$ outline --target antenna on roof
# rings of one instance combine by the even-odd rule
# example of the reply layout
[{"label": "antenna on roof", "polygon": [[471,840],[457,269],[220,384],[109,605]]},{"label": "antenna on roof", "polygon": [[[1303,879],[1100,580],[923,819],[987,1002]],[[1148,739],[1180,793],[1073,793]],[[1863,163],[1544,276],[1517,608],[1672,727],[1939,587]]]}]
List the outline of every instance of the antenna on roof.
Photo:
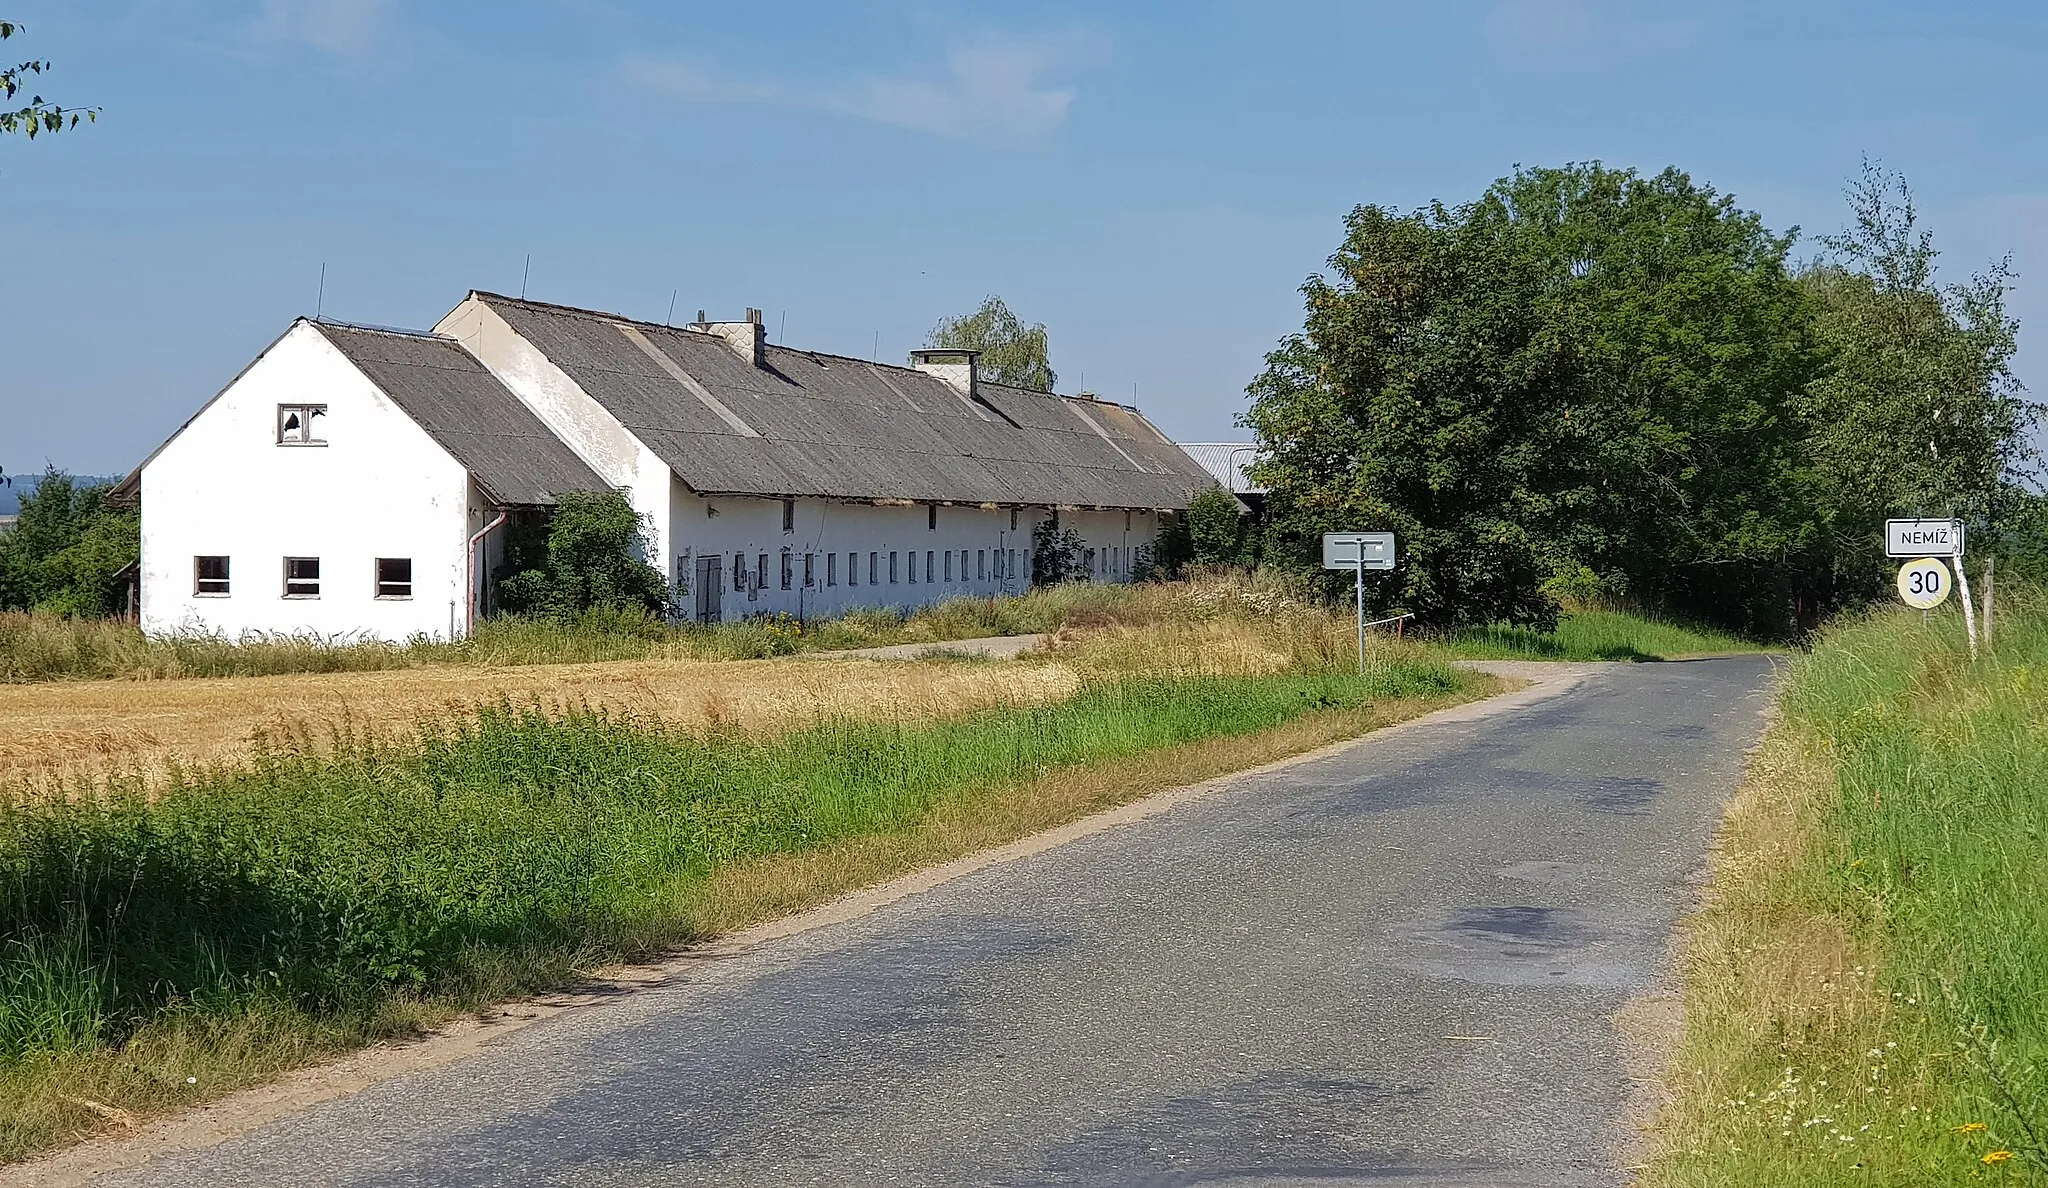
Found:
[{"label": "antenna on roof", "polygon": [[879,357],[879,331],[877,330],[874,337],[874,345],[873,352],[871,356],[871,362],[878,363]]},{"label": "antenna on roof", "polygon": [[786,309],[780,312],[780,324],[778,332],[777,341],[779,344],[786,345],[786,332],[787,312]]},{"label": "antenna on roof", "polygon": [[679,289],[674,289],[672,293],[667,315],[664,320],[664,327],[669,326],[672,322],[674,309]]},{"label": "antenna on roof", "polygon": [[320,266],[319,281],[316,299],[316,308],[315,321],[320,321],[324,310],[324,285],[325,265],[324,260]]},{"label": "antenna on roof", "polygon": [[523,301],[526,297],[529,277],[530,273],[531,253],[526,253],[525,262],[522,272],[522,282],[520,292],[520,296]]}]

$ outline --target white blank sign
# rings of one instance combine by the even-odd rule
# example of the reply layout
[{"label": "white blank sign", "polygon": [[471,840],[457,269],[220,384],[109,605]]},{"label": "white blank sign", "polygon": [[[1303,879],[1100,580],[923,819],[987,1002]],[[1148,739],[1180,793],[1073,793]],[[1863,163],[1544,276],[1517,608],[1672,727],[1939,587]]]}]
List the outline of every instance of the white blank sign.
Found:
[{"label": "white blank sign", "polygon": [[1365,532],[1361,533],[1327,533],[1322,536],[1323,565],[1326,569],[1353,570],[1361,566],[1361,546],[1363,546],[1363,568],[1369,570],[1392,570],[1395,564],[1395,538],[1392,532]]}]

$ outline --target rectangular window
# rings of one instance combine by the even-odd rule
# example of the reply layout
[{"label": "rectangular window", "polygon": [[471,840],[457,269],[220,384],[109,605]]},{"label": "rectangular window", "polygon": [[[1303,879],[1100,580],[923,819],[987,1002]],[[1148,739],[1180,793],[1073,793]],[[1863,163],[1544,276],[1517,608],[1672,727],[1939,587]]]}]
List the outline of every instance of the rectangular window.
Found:
[{"label": "rectangular window", "polygon": [[928,530],[935,531],[937,527],[938,512],[938,508],[937,504],[932,504],[928,506]]},{"label": "rectangular window", "polygon": [[954,554],[950,549],[946,551],[946,560],[944,564],[944,577],[946,582],[950,583],[954,581]]},{"label": "rectangular window", "polygon": [[907,553],[907,579],[912,584],[916,584],[919,580],[919,565],[917,552],[913,550]]},{"label": "rectangular window", "polygon": [[733,556],[732,575],[732,588],[734,592],[743,592],[746,588],[746,581],[747,575],[744,554],[736,552]]},{"label": "rectangular window", "polygon": [[781,503],[781,529],[785,532],[792,532],[794,528],[794,517],[796,501],[792,499],[783,499]]},{"label": "rectangular window", "polygon": [[755,586],[760,589],[767,588],[767,575],[769,571],[769,554],[763,552],[758,555],[757,564],[754,579]]},{"label": "rectangular window", "polygon": [[375,597],[387,599],[408,599],[412,597],[412,561],[408,558],[377,558],[375,562]]},{"label": "rectangular window", "polygon": [[691,590],[691,550],[685,550],[676,556],[675,575],[673,593],[675,600],[680,601],[688,598]]},{"label": "rectangular window", "polygon": [[279,404],[277,408],[277,444],[292,446],[320,446],[328,443],[320,436],[316,421],[327,414],[326,404]]},{"label": "rectangular window", "polygon": [[194,590],[196,595],[213,596],[227,596],[230,592],[230,565],[228,556],[195,556],[194,561]]},{"label": "rectangular window", "polygon": [[838,583],[837,552],[826,553],[826,586],[831,587],[836,587]]},{"label": "rectangular window", "polygon": [[960,578],[963,583],[970,580],[970,551],[963,548],[960,552]]},{"label": "rectangular window", "polygon": [[859,557],[857,552],[848,552],[847,583],[850,587],[859,585]]},{"label": "rectangular window", "polygon": [[934,579],[934,572],[935,552],[931,550],[926,550],[924,559],[925,581],[930,584]]},{"label": "rectangular window", "polygon": [[879,584],[879,551],[870,551],[868,561],[868,585]]},{"label": "rectangular window", "polygon": [[804,556],[803,563],[803,585],[807,588],[816,587],[814,566],[815,554],[807,552]]},{"label": "rectangular window", "polygon": [[284,598],[318,598],[320,593],[320,562],[319,558],[287,557],[284,561]]},{"label": "rectangular window", "polygon": [[976,574],[977,580],[986,580],[987,576],[986,567],[986,550],[976,550]]},{"label": "rectangular window", "polygon": [[1008,559],[1006,565],[1006,571],[1012,579],[1016,578],[1018,572],[1016,568],[1017,557],[1015,548],[1007,551]]},{"label": "rectangular window", "polygon": [[890,584],[897,584],[899,580],[899,553],[892,550],[889,554],[888,572]]},{"label": "rectangular window", "polygon": [[1010,521],[1009,526],[1011,531],[1017,531],[1019,520],[1019,510],[1013,507],[1010,511]]},{"label": "rectangular window", "polygon": [[780,553],[780,588],[787,591],[793,587],[794,573],[794,565],[792,553],[789,549],[782,549]]}]

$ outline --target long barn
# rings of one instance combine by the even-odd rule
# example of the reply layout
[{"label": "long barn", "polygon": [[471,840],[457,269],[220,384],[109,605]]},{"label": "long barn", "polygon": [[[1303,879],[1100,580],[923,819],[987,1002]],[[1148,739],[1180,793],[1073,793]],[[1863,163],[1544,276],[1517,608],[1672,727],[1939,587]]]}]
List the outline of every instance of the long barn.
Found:
[{"label": "long barn", "polygon": [[641,515],[650,556],[671,582],[672,615],[706,623],[776,613],[809,618],[867,606],[909,608],[956,596],[1019,593],[1031,584],[1035,529],[1048,520],[1077,537],[1081,577],[1129,581],[1167,518],[1215,480],[1132,407],[1011,387],[982,379],[973,351],[920,351],[907,368],[767,343],[760,318],[673,326],[473,291],[429,332],[403,332],[298,320],[122,484],[142,502],[141,624],[153,633],[280,633],[362,638],[461,637],[487,612],[507,524],[546,511],[557,492],[620,489]]}]

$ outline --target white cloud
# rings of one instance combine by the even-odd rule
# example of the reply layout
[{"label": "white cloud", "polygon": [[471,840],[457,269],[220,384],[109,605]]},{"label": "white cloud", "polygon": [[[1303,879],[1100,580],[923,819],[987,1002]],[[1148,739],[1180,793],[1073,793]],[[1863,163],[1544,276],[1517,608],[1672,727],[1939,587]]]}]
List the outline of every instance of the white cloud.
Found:
[{"label": "white cloud", "polygon": [[1005,34],[985,34],[954,43],[946,52],[941,69],[921,74],[893,75],[860,74],[832,83],[799,83],[767,76],[750,77],[727,72],[705,62],[682,59],[635,58],[625,64],[626,77],[636,85],[696,101],[778,105],[830,111],[961,140],[1026,144],[1041,141],[1065,120],[1077,93],[1072,85],[1055,82],[1096,58],[1096,39],[1082,35],[1033,37]]},{"label": "white cloud", "polygon": [[304,44],[340,57],[361,57],[375,48],[385,27],[392,0],[262,0],[251,31],[262,40]]},{"label": "white cloud", "polygon": [[1534,68],[1561,69],[1576,73],[1607,68],[1690,49],[1699,39],[1704,27],[1698,19],[1647,14],[1643,5],[1626,0],[1497,0],[1482,24],[1483,32],[1499,51]]}]

